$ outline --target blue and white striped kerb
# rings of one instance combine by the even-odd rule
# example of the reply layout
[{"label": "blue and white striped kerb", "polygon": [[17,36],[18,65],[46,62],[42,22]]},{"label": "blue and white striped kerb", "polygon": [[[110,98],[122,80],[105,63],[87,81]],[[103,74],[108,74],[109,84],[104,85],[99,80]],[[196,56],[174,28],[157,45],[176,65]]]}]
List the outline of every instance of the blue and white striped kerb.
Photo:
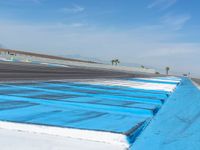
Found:
[{"label": "blue and white striped kerb", "polygon": [[26,132],[30,132],[54,135],[81,139],[113,144],[121,146],[123,148],[127,148],[135,141],[137,137],[144,129],[159,110],[168,98],[175,90],[181,82],[181,78],[171,77],[162,77],[158,78],[139,78],[117,79],[107,79],[85,80],[77,82],[55,81],[24,83],[0,83],[0,128],[14,130],[18,130]]}]

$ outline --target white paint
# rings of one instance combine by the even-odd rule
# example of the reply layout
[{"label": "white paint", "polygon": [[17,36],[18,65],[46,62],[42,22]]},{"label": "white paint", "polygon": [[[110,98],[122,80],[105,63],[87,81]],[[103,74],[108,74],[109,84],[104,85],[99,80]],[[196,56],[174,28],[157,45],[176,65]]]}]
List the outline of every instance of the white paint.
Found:
[{"label": "white paint", "polygon": [[122,150],[126,149],[122,146],[109,144],[100,142],[88,141],[89,140],[76,139],[65,137],[49,135],[32,133],[16,131],[12,130],[0,129],[0,137],[1,149],[4,150]]},{"label": "white paint", "polygon": [[195,82],[191,80],[194,85],[200,90],[200,85]]},{"label": "white paint", "polygon": [[158,90],[170,92],[174,91],[174,90],[176,87],[176,85],[160,83],[156,83],[140,82],[135,81],[121,80],[108,80],[96,79],[98,80],[93,80],[85,82],[81,82],[81,83],[85,83],[89,84],[98,85],[115,86],[123,86],[127,87],[140,89],[153,90]]},{"label": "white paint", "polygon": [[67,67],[68,68],[70,66],[60,64],[56,64],[48,63],[40,63],[40,64],[52,66],[59,67]]},{"label": "white paint", "polygon": [[158,81],[165,82],[169,82],[176,83],[180,83],[181,80],[175,80],[163,78],[164,79],[158,78],[136,78],[134,79],[139,79],[149,81],[147,80],[152,81],[156,81],[160,82]]},{"label": "white paint", "polygon": [[163,78],[169,79],[181,81],[182,79],[179,77],[172,76],[168,76]]},{"label": "white paint", "polygon": [[8,62],[12,61],[12,60],[0,57],[0,60],[3,61],[10,61]]},{"label": "white paint", "polygon": [[122,134],[108,132],[98,131],[88,130],[84,130],[69,128],[64,128],[48,126],[36,125],[30,124],[14,123],[10,122],[0,121],[0,128],[3,129],[19,131],[21,131],[29,133],[34,133],[51,135],[65,137],[79,139],[92,141],[105,143],[115,145],[117,145],[124,148],[128,148],[129,146],[129,145],[126,139],[126,136]]}]

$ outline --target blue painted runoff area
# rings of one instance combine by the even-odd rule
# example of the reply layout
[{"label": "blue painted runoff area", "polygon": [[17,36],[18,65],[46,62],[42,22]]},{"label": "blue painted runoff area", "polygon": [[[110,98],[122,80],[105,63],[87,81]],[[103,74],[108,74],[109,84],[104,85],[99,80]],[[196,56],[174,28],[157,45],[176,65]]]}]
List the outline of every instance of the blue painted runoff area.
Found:
[{"label": "blue painted runoff area", "polygon": [[151,150],[200,150],[200,92],[198,88],[193,85],[190,79],[185,78],[175,92],[170,96],[168,100],[163,107],[157,114],[156,116],[142,133],[137,139],[135,143],[132,145],[131,150],[142,150],[146,149]]},{"label": "blue painted runoff area", "polygon": [[[136,138],[149,123],[163,105],[169,101],[171,95],[175,96],[175,94],[159,90],[149,90],[126,87],[95,85],[84,83],[53,81],[49,82],[19,83],[0,83],[0,121],[5,121],[29,124],[33,124],[59,127],[66,128],[72,128],[86,130],[91,130],[109,132],[118,133],[126,135],[130,144],[134,142]],[[160,82],[160,84],[171,84],[169,80],[169,83]],[[186,80],[183,84],[190,82]]]}]

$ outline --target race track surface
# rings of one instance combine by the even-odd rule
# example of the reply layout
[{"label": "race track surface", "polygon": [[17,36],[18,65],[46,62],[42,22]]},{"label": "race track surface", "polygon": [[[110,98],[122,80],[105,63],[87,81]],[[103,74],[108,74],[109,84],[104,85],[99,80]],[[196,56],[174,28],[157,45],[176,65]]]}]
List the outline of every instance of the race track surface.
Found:
[{"label": "race track surface", "polygon": [[200,79],[194,78],[191,79],[200,86]]},{"label": "race track surface", "polygon": [[83,79],[104,78],[117,78],[138,77],[147,77],[154,76],[156,75],[148,74],[144,74],[133,72],[135,73],[128,73],[116,71],[108,70],[104,70],[88,68],[74,66],[62,67],[52,66],[37,64],[28,63],[16,62],[0,62],[0,81],[6,81],[27,80],[45,80],[74,79]]}]

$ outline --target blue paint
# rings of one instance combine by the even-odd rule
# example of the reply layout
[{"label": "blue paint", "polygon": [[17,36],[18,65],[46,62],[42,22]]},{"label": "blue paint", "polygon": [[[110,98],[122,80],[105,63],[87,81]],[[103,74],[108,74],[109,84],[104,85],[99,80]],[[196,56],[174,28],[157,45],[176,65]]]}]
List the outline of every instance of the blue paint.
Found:
[{"label": "blue paint", "polygon": [[127,141],[128,141],[130,145],[135,142],[135,141],[137,138],[142,132],[149,123],[151,120],[152,119],[148,119],[140,125],[136,126],[136,129],[134,129],[134,132],[130,131],[127,137]]},{"label": "blue paint", "polygon": [[40,83],[20,84],[0,84],[0,105],[0,120],[5,121],[52,126],[56,126],[66,128],[72,128],[103,131],[125,134],[130,144],[134,142],[136,138],[146,126],[152,118],[166,101],[170,94],[168,92],[156,90],[146,90],[134,88],[111,86],[91,85],[78,83],[62,82],[38,82]]},{"label": "blue paint", "polygon": [[53,90],[39,87],[25,86],[9,85],[11,87],[10,89],[14,88],[15,89],[17,88],[23,90],[37,90],[50,93],[63,94],[75,95],[80,96],[93,96],[97,98],[102,97],[100,98],[113,99],[118,99],[129,100],[137,102],[147,103],[151,104],[162,105],[164,101],[164,99],[155,99],[147,98],[143,98],[143,96],[139,97],[131,96],[130,97],[125,95],[120,96],[108,94],[96,94],[82,93],[73,91],[63,90],[55,90],[55,89]]},{"label": "blue paint", "polygon": [[0,110],[3,111],[1,110],[6,110],[20,108],[34,106],[38,104],[36,103],[27,102],[19,101],[1,101],[0,104]]},{"label": "blue paint", "polygon": [[101,92],[111,94],[115,94],[119,95],[121,94],[129,96],[128,95],[134,96],[132,95],[136,96],[151,97],[157,99],[166,99],[167,97],[167,95],[166,94],[150,93],[140,91],[134,90],[136,91],[130,91],[132,92],[128,91],[122,89],[124,88],[119,89],[121,90],[103,89],[97,87],[99,86],[95,87],[89,87],[83,84],[83,85],[68,84],[64,83],[66,84],[59,83],[61,84],[43,83],[42,86],[46,88],[46,87],[57,88],[61,88],[62,90],[66,89],[67,90],[75,90],[77,89],[84,90],[82,89],[87,90]]},{"label": "blue paint", "polygon": [[176,91],[176,92],[172,94],[163,108],[159,112],[156,117],[140,136],[140,137],[133,145],[131,149],[134,150],[140,150],[148,148],[148,150],[161,150],[159,149],[166,150],[199,150],[200,144],[199,138],[200,136],[200,126],[199,128],[200,120],[200,91],[192,84],[190,80],[185,78],[182,83]]}]

